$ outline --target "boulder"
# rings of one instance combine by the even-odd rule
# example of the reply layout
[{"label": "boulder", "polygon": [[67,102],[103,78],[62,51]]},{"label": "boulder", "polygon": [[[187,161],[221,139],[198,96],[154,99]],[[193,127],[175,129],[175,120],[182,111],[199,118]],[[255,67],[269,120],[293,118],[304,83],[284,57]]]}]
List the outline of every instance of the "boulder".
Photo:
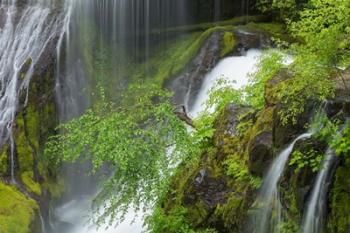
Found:
[{"label": "boulder", "polygon": [[250,118],[254,118],[254,114],[252,108],[246,106],[238,105],[231,103],[226,106],[223,111],[216,120],[214,125],[215,131],[214,138],[214,142],[216,146],[220,146],[224,144],[225,142],[224,141],[227,137],[231,138],[240,136],[237,127],[239,123],[243,121],[244,120],[240,118],[248,118],[247,121]]},{"label": "boulder", "polygon": [[253,138],[249,148],[249,169],[252,174],[258,176],[262,177],[266,169],[267,165],[271,162],[273,154],[273,146],[272,133],[268,131],[263,131]]}]

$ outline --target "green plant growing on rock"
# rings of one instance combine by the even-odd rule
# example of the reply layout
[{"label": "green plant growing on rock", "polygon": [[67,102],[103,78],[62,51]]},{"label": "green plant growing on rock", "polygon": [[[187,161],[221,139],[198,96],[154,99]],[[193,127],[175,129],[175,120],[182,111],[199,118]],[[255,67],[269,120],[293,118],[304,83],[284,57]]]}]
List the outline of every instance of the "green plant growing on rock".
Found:
[{"label": "green plant growing on rock", "polygon": [[220,56],[223,57],[232,52],[236,45],[236,42],[234,34],[231,32],[229,32],[225,31],[222,40],[222,48]]},{"label": "green plant growing on rock", "polygon": [[19,192],[15,187],[6,185],[0,182],[0,219],[1,233],[26,233],[30,232],[31,228],[32,221],[34,220],[36,211],[38,210],[38,207],[34,200],[29,199]]},{"label": "green plant growing on rock", "polygon": [[312,149],[309,150],[305,152],[295,151],[294,151],[292,155],[292,157],[289,163],[289,165],[293,166],[294,164],[296,167],[296,172],[297,172],[304,168],[310,168],[313,172],[317,172],[321,167],[322,162],[324,157],[324,155],[317,152]]},{"label": "green plant growing on rock", "polygon": [[257,6],[259,10],[265,13],[270,12],[271,12],[276,15],[281,19],[285,21],[289,20],[289,19],[294,17],[297,13],[297,5],[298,7],[297,1],[293,0],[258,0],[257,2]]},{"label": "green plant growing on rock", "polygon": [[216,233],[216,231],[211,229],[207,229],[197,230],[193,229],[189,221],[188,213],[188,209],[182,206],[177,206],[166,213],[163,209],[159,207],[155,209],[151,217],[147,217],[146,222],[148,227],[152,233],[161,233],[165,232],[174,233]]},{"label": "green plant growing on rock", "polygon": [[268,81],[277,74],[278,71],[283,67],[284,67],[283,63],[284,55],[283,53],[277,50],[267,50],[260,59],[260,61],[257,66],[257,70],[253,73],[250,76],[249,84],[245,87],[244,91],[246,95],[245,102],[250,105],[257,109],[262,109],[265,104],[265,94],[270,94],[265,92],[265,86]]},{"label": "green plant growing on rock", "polygon": [[[335,139],[331,142],[332,147],[333,147],[338,155],[344,155],[346,156],[350,154],[350,125],[348,122],[348,124],[345,128],[340,134],[336,135]],[[346,158],[349,159],[349,157]]]}]

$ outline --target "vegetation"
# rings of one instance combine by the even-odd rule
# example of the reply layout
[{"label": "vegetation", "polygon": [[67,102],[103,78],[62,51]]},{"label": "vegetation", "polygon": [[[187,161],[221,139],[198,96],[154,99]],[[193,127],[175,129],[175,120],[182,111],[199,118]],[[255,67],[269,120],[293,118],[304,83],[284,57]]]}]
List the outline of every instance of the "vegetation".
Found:
[{"label": "vegetation", "polygon": [[30,232],[30,228],[35,216],[38,207],[34,200],[29,199],[26,197],[14,187],[5,185],[0,182],[0,224],[2,233],[26,233]]}]

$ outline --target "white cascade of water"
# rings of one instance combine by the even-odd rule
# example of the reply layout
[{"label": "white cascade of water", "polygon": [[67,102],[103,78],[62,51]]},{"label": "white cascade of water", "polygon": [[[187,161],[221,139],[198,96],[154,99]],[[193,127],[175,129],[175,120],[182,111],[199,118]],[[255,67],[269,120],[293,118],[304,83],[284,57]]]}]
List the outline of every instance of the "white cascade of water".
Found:
[{"label": "white cascade of water", "polygon": [[[15,2],[0,2],[0,10],[6,12],[5,17],[5,22],[2,28],[0,28],[0,147],[9,142],[11,147],[10,168],[11,180],[15,184],[15,170],[14,147],[14,139],[12,133],[12,129],[18,105],[21,104],[26,105],[28,96],[28,87],[34,71],[34,67],[51,39],[55,37],[60,25],[59,17],[52,17],[50,8],[46,6],[47,4],[40,1],[36,2],[32,1],[22,9],[18,9]],[[19,103],[22,92],[26,93],[26,98],[23,103]]]},{"label": "white cascade of water", "polygon": [[311,137],[313,133],[305,133],[299,136],[282,151],[279,154],[273,162],[267,174],[264,179],[262,186],[259,191],[258,196],[254,204],[257,208],[256,212],[252,217],[252,221],[251,226],[255,229],[251,232],[262,233],[271,232],[276,233],[280,232],[279,225],[282,219],[282,208],[279,195],[278,186],[279,181],[289,157],[293,150],[294,146],[298,141],[306,139]]},{"label": "white cascade of water", "polygon": [[257,49],[251,49],[247,51],[246,56],[234,56],[225,58],[220,61],[205,77],[200,91],[198,94],[193,106],[190,108],[189,115],[190,117],[194,118],[198,117],[201,112],[205,109],[205,104],[209,98],[208,92],[216,86],[217,80],[222,79],[229,82],[227,83],[235,89],[238,89],[248,84],[249,78],[250,73],[254,72],[254,68],[257,64],[261,55],[261,51]]},{"label": "white cascade of water", "polygon": [[334,163],[335,163],[336,159],[335,153],[333,149],[328,148],[326,152],[325,160],[323,162],[321,169],[316,177],[316,181],[312,190],[310,199],[306,208],[306,212],[303,219],[302,228],[302,233],[321,233],[323,230],[324,222],[326,207],[326,203],[328,188],[327,182]]}]

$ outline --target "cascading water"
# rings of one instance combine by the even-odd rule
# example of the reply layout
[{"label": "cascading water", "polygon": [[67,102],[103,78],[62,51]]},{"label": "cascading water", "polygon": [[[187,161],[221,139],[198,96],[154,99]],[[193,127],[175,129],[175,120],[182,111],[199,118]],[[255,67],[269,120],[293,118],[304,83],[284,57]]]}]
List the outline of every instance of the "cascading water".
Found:
[{"label": "cascading water", "polygon": [[320,171],[317,176],[316,181],[313,188],[309,202],[306,208],[306,212],[304,216],[302,227],[302,233],[320,233],[323,231],[325,215],[326,211],[326,204],[327,196],[329,185],[329,177],[334,164],[336,160],[335,152],[330,148],[328,148],[326,153],[325,158]]},{"label": "cascading water", "polygon": [[[327,200],[327,196],[331,182],[332,175],[332,171],[334,168],[337,160],[335,152],[330,146],[326,151],[324,160],[318,173],[307,205],[305,211],[303,218],[301,229],[303,233],[322,233],[324,229],[324,221],[326,216],[326,212],[327,206],[326,207]],[[349,123],[349,119],[346,119],[346,124],[340,128],[344,129],[345,125]]]},{"label": "cascading water", "polygon": [[207,101],[209,97],[208,92],[214,88],[216,84],[218,79],[223,79],[228,82],[228,85],[231,85],[233,89],[238,89],[248,84],[249,74],[254,72],[254,68],[258,62],[259,58],[261,55],[261,51],[257,49],[251,49],[243,56],[234,56],[226,58],[220,61],[217,66],[213,68],[213,70],[208,73],[204,79],[202,86],[198,95],[192,107],[190,107],[189,116],[196,118],[204,109]]},{"label": "cascading water", "polygon": [[276,233],[280,232],[280,223],[282,219],[282,208],[278,189],[278,185],[279,181],[289,157],[293,150],[294,146],[298,141],[306,139],[311,137],[313,133],[305,133],[299,136],[282,151],[279,154],[273,162],[272,165],[264,179],[262,186],[259,191],[258,196],[254,204],[257,209],[253,215],[251,221],[250,227],[255,228],[249,231],[251,232],[262,233],[271,232]]},{"label": "cascading water", "polygon": [[[12,130],[18,105],[21,104],[26,105],[27,101],[29,84],[36,64],[47,45],[56,36],[60,26],[60,16],[53,17],[50,7],[50,3],[43,1],[33,1],[29,3],[22,8],[17,7],[15,1],[0,1],[0,12],[3,12],[5,20],[4,24],[0,26],[0,147],[9,141],[10,147],[10,173],[12,182],[15,183],[15,176],[14,139],[12,134]],[[26,95],[25,101],[21,102],[20,98],[24,92]]]}]

